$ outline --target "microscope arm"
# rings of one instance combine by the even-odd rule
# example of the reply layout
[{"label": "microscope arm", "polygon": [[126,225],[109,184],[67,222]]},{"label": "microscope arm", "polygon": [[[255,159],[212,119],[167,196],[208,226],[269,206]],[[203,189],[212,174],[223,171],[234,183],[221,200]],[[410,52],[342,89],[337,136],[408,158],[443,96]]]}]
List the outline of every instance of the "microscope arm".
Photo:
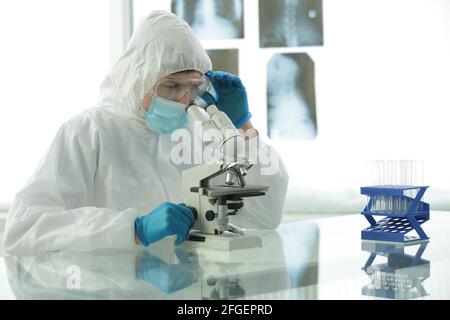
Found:
[{"label": "microscope arm", "polygon": [[[227,115],[223,112],[217,109],[216,105],[210,105],[206,107],[207,117],[202,113],[197,105],[194,104],[187,107],[186,110],[194,122],[200,122],[202,125],[202,131],[212,130],[216,130],[216,132],[220,137],[220,141],[215,141],[218,145],[219,150],[222,154],[225,166],[238,162],[246,161],[245,152],[245,141],[243,137],[233,124]],[[201,140],[205,139],[202,135]]]}]

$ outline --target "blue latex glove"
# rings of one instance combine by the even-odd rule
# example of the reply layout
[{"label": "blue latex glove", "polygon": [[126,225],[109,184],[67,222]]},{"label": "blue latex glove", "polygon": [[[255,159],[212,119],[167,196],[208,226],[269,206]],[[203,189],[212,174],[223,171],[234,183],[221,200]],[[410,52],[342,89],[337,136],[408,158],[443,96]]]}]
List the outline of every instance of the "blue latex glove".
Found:
[{"label": "blue latex glove", "polygon": [[249,111],[247,96],[246,90],[238,76],[222,71],[209,71],[204,74],[210,79],[216,93],[215,99],[216,105],[220,110],[227,114],[227,115],[235,126],[238,129],[253,116]]},{"label": "blue latex glove", "polygon": [[174,250],[179,262],[178,264],[170,264],[155,256],[146,251],[139,256],[137,260],[137,264],[136,268],[137,272],[137,278],[151,283],[166,293],[171,293],[189,286],[197,281],[199,277],[200,271],[198,264],[190,261],[184,252],[177,248]]},{"label": "blue latex glove", "polygon": [[168,202],[165,202],[153,211],[142,217],[136,219],[135,224],[135,231],[141,243],[146,246],[167,236],[176,235],[177,237],[175,244],[178,245],[184,242],[190,230],[195,223],[195,219],[192,211],[183,204],[176,204]]}]

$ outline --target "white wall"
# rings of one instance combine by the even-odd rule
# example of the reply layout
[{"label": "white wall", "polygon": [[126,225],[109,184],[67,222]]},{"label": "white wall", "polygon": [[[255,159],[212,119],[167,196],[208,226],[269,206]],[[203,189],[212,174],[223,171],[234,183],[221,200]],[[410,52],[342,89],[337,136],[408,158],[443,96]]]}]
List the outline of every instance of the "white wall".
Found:
[{"label": "white wall", "polygon": [[51,0],[16,0],[12,1],[0,1],[0,38],[2,42],[0,50],[0,146],[1,150],[0,163],[0,211],[5,209],[32,173],[51,142],[58,128],[73,115],[96,104],[99,86],[110,66],[109,17],[108,0],[73,0],[69,1]]}]

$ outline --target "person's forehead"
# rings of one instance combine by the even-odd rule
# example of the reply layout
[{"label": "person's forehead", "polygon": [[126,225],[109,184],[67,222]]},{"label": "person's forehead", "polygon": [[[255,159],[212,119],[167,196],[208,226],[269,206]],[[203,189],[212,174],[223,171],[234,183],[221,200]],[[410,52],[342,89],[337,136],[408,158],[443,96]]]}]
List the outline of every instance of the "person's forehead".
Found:
[{"label": "person's forehead", "polygon": [[188,71],[183,71],[174,73],[167,76],[166,78],[188,78],[193,79],[200,78],[202,77],[202,73],[198,71],[194,70],[186,70]]}]

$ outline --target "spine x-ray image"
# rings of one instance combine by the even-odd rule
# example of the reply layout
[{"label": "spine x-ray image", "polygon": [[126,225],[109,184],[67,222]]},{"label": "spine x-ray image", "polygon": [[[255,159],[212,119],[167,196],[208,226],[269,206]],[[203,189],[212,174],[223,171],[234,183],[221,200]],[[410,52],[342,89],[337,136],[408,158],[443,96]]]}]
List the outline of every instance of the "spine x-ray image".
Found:
[{"label": "spine x-ray image", "polygon": [[314,77],[314,63],[308,55],[304,53],[296,53],[292,54],[275,54],[268,63],[267,78],[268,120],[268,134],[271,139],[287,139],[310,140],[314,139],[317,134],[316,109],[315,102]]},{"label": "spine x-ray image", "polygon": [[260,31],[260,47],[287,47],[310,46],[316,46],[323,45],[322,8],[322,0],[259,0]]},{"label": "spine x-ray image", "polygon": [[225,71],[239,76],[239,54],[237,49],[215,49],[213,50],[206,50],[212,62],[213,70],[219,71]]},{"label": "spine x-ray image", "polygon": [[188,22],[188,23],[200,39],[206,40],[215,39],[231,39],[244,37],[243,26],[243,0],[172,0],[172,11],[179,16]]}]

